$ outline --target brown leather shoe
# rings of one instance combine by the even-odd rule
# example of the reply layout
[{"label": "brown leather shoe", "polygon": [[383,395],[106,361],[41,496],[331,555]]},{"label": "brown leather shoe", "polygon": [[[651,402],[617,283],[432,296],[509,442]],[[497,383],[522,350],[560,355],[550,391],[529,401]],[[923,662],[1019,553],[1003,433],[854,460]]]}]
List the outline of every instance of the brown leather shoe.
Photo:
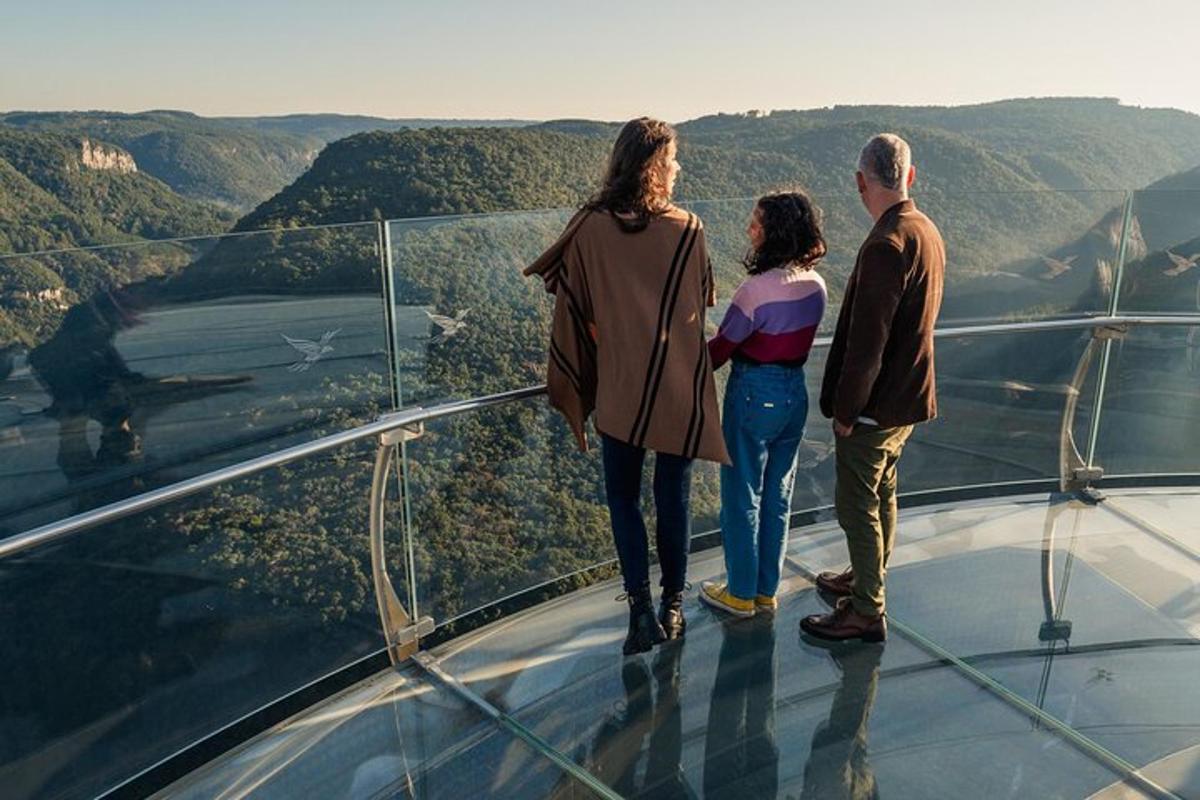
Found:
[{"label": "brown leather shoe", "polygon": [[872,617],[859,614],[854,609],[850,601],[844,597],[829,614],[807,616],[800,621],[802,631],[817,638],[835,641],[843,641],[853,639],[860,639],[865,642],[882,642],[886,640],[887,634],[886,616],[882,615]]},{"label": "brown leather shoe", "polygon": [[815,581],[817,588],[826,593],[838,597],[848,597],[852,592],[854,575],[852,568],[847,568],[844,572],[838,573],[827,571],[818,574]]}]

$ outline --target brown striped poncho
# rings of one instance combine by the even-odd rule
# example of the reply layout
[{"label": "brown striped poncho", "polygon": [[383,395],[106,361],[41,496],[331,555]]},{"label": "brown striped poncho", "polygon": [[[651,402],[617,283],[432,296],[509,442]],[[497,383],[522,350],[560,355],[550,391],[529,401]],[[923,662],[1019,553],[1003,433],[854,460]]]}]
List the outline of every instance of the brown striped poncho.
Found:
[{"label": "brown striped poncho", "polygon": [[715,303],[713,276],[699,217],[678,208],[652,219],[643,231],[625,232],[607,211],[579,211],[555,243],[524,272],[539,275],[556,297],[549,350],[548,383],[551,405],[563,412],[583,451],[587,449],[584,423],[594,409],[596,430],[622,441],[659,452],[729,463],[719,422],[714,381],[705,338],[705,310]]}]

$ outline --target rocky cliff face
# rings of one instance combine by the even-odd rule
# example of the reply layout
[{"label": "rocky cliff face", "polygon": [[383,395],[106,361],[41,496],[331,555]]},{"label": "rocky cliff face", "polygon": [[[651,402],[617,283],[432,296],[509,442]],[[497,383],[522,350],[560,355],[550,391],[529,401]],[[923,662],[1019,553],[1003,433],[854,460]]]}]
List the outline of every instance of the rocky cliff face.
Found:
[{"label": "rocky cliff face", "polygon": [[43,305],[59,310],[67,310],[69,307],[66,288],[61,287],[36,290],[16,290],[0,293],[0,301],[14,301],[34,305]]},{"label": "rocky cliff face", "polygon": [[121,173],[130,173],[137,172],[137,166],[132,156],[125,151],[99,143],[95,143],[85,137],[81,142],[80,158],[84,167],[100,170],[109,170]]}]

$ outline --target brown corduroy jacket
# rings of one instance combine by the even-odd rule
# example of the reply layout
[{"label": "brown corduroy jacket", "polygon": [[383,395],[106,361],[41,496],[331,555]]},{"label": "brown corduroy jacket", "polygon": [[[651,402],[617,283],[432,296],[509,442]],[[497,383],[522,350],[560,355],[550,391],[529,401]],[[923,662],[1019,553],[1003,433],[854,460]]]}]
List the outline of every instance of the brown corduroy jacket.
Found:
[{"label": "brown corduroy jacket", "polygon": [[859,251],[856,264],[847,285],[825,369],[820,398],[821,413],[850,426],[864,416],[886,428],[917,423],[934,418],[937,414],[933,333],[942,300],[945,259],[945,246],[936,225],[909,199],[893,205],[880,217]]},{"label": "brown corduroy jacket", "polygon": [[547,291],[556,295],[549,349],[548,384],[551,405],[563,412],[582,450],[588,450],[584,423],[594,410],[596,430],[619,440],[658,452],[728,463],[719,420],[715,386],[705,338],[705,310],[716,302],[712,273],[700,218],[679,208],[652,218],[644,231],[626,232],[611,213],[584,209],[573,218],[557,241],[524,272],[544,279]]}]

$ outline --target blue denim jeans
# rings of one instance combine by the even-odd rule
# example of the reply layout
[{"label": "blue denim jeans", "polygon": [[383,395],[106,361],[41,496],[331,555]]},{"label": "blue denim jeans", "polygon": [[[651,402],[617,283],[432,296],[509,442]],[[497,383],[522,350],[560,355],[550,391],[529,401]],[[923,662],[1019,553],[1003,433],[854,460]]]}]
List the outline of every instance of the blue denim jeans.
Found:
[{"label": "blue denim jeans", "polygon": [[741,599],[753,599],[755,595],[774,596],[779,584],[785,548],[798,452],[809,408],[803,368],[772,365],[755,365],[734,361],[726,390],[723,411],[723,434],[733,465],[721,467],[721,527],[729,593]]},{"label": "blue denim jeans", "polygon": [[[601,433],[605,486],[613,533],[626,591],[633,592],[649,585],[649,560],[647,532],[641,508],[641,491],[645,450]],[[661,584],[664,595],[684,591],[690,542],[690,497],[692,460],[676,455],[656,453],[653,486],[656,515],[656,546],[662,573]]]}]

